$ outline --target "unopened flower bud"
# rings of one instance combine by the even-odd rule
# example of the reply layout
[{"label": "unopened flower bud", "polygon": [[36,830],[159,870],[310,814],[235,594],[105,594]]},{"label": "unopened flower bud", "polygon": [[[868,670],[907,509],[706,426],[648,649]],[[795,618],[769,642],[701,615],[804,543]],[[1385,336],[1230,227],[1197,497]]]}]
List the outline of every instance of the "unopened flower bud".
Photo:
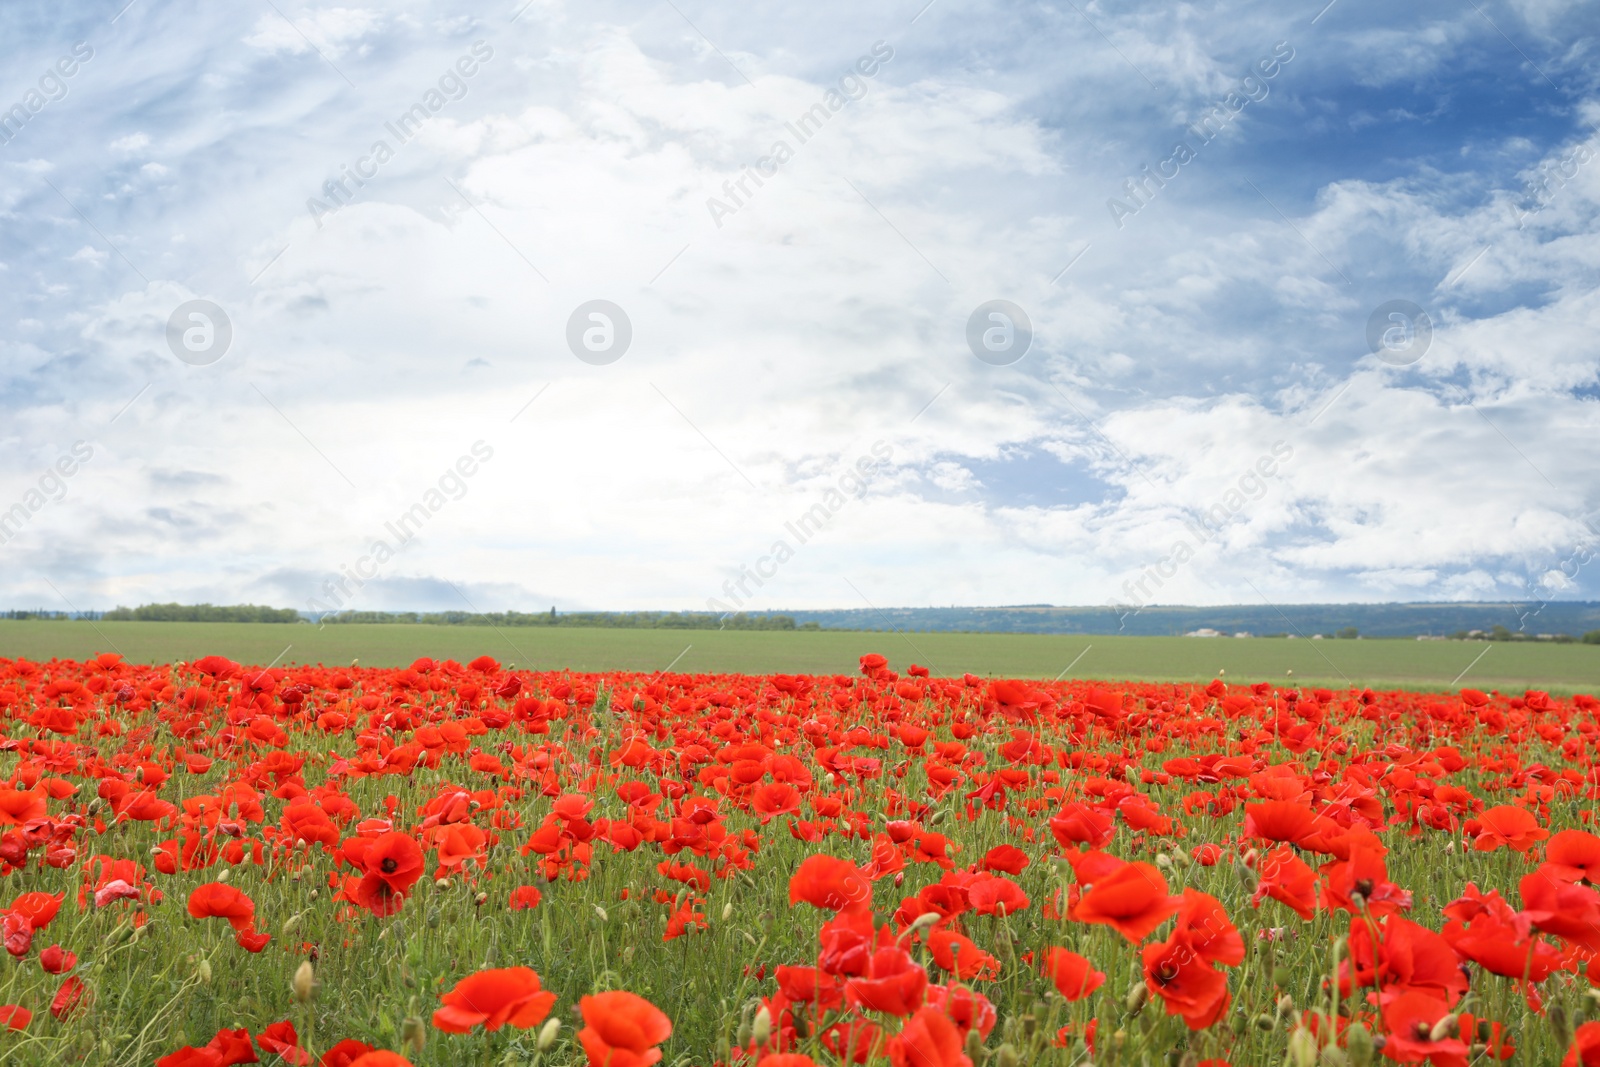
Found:
[{"label": "unopened flower bud", "polygon": [[974,1027],[968,1031],[964,1043],[964,1053],[975,1063],[981,1062],[983,1055],[983,1041],[982,1036],[978,1029]]},{"label": "unopened flower bud", "polygon": [[480,892],[475,896],[474,901],[475,906],[481,907],[488,901],[488,894],[485,892]]},{"label": "unopened flower bud", "polygon": [[602,922],[608,921],[608,913],[604,908],[598,905],[593,905],[594,910],[595,912]]},{"label": "unopened flower bud", "polygon": [[1315,1036],[1307,1028],[1301,1027],[1295,1029],[1290,1036],[1288,1044],[1288,1062],[1293,1067],[1317,1067],[1319,1049]]},{"label": "unopened flower bud", "polygon": [[1574,1030],[1569,1016],[1563,1003],[1557,1000],[1548,1007],[1547,1018],[1557,1040],[1557,1047],[1566,1048],[1572,1045],[1574,1038]]},{"label": "unopened flower bud", "polygon": [[1365,1025],[1359,1022],[1350,1024],[1345,1033],[1346,1039],[1346,1050],[1350,1067],[1370,1067],[1373,1061],[1375,1047],[1372,1035]]},{"label": "unopened flower bud", "polygon": [[728,902],[724,907],[721,914],[721,918],[725,922],[731,919],[734,910],[732,902]]},{"label": "unopened flower bud", "polygon": [[559,1033],[562,1024],[559,1017],[551,1016],[543,1025],[537,1034],[537,1051],[545,1052],[553,1045]]},{"label": "unopened flower bud", "polygon": [[1155,862],[1156,866],[1164,871],[1170,871],[1173,865],[1170,857],[1163,853],[1158,853],[1155,858]]},{"label": "unopened flower bud", "polygon": [[196,967],[196,974],[199,980],[203,984],[209,984],[212,979],[212,967],[207,959],[202,958],[198,963]]},{"label": "unopened flower bud", "polygon": [[995,1060],[997,1067],[1019,1067],[1021,1059],[1016,1049],[1010,1043],[1000,1045]]},{"label": "unopened flower bud", "polygon": [[296,970],[291,982],[291,988],[294,999],[301,1003],[306,1003],[311,999],[314,982],[314,971],[312,963],[308,960],[303,960]]},{"label": "unopened flower bud", "polygon": [[766,1044],[771,1035],[772,1029],[772,1017],[768,1008],[764,1004],[757,1012],[754,1018],[751,1034],[752,1041],[758,1046]]},{"label": "unopened flower bud", "polygon": [[223,883],[228,882],[231,874],[231,869],[227,868],[223,868],[217,875],[217,881]]},{"label": "unopened flower bud", "polygon": [[414,1015],[409,1015],[402,1020],[401,1031],[401,1041],[402,1049],[410,1049],[414,1055],[420,1056],[426,1041],[426,1028],[422,1019]]},{"label": "unopened flower bud", "polygon": [[1124,1004],[1126,1011],[1131,1015],[1136,1015],[1141,1011],[1148,999],[1149,993],[1147,985],[1142,981],[1130,987],[1125,997]]}]

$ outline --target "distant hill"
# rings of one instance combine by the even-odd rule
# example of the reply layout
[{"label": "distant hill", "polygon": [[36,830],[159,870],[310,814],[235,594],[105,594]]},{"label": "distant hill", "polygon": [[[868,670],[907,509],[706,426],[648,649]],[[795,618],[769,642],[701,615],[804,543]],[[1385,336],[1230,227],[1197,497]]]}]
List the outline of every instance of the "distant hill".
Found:
[{"label": "distant hill", "polygon": [[1124,614],[1106,607],[1014,606],[807,610],[738,613],[726,616],[703,612],[509,612],[484,614],[465,612],[342,612],[316,618],[295,610],[246,605],[235,606],[156,604],[98,612],[9,611],[0,617],[40,619],[82,617],[112,621],[256,622],[349,624],[361,623],[686,629],[829,630],[1170,636],[1210,630],[1220,636],[1274,636],[1453,637],[1477,632],[1498,639],[1536,639],[1541,636],[1585,637],[1600,644],[1600,602],[1554,601],[1544,603],[1420,603],[1155,606]]},{"label": "distant hill", "polygon": [[1540,606],[1535,603],[1415,603],[1192,606],[1153,606],[1124,615],[1105,607],[1062,607],[1043,605],[983,607],[856,609],[818,611],[784,610],[798,624],[814,623],[824,629],[1109,634],[1150,636],[1179,635],[1207,628],[1229,635],[1245,631],[1256,636],[1287,634],[1330,636],[1351,627],[1368,637],[1448,636],[1475,630],[1492,632],[1496,626],[1532,637],[1541,634],[1580,636],[1600,629],[1600,602],[1552,601]]}]

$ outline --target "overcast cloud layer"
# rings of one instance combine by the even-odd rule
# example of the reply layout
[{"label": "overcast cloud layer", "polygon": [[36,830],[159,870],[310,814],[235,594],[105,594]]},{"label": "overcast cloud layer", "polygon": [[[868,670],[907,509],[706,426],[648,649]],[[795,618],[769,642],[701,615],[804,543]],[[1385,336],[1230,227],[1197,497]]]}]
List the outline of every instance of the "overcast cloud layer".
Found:
[{"label": "overcast cloud layer", "polygon": [[[1028,603],[1195,603],[1600,597],[1592,546],[1599,542],[1600,19],[1592,5],[1562,0],[1153,4],[562,3],[209,4],[114,0],[111,4],[5,5],[0,162],[0,504],[0,606],[86,609],[163,600],[364,608],[755,608]],[[1021,361],[992,366],[968,348],[968,317],[995,298],[1023,308],[1034,335]],[[623,308],[633,337],[620,359],[598,366],[568,348],[568,318],[595,298]],[[222,308],[232,340],[213,363],[220,324],[173,315],[194,299]]]}]

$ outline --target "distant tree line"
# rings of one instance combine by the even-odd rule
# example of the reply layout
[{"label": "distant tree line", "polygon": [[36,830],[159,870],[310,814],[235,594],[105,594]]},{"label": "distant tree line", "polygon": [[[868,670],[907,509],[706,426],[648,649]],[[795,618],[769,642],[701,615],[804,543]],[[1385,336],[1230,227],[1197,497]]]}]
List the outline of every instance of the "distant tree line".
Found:
[{"label": "distant tree line", "polygon": [[320,617],[319,622],[333,624],[402,624],[576,627],[648,629],[712,629],[783,631],[821,629],[815,622],[797,626],[793,616],[675,612],[587,612],[557,613],[553,608],[547,613],[526,613],[513,611],[493,613],[453,611],[431,613],[355,611],[332,613]]},{"label": "distant tree line", "polygon": [[[553,608],[547,613],[500,612],[496,613],[348,611],[309,617],[296,610],[254,605],[186,605],[172,603],[122,607],[93,616],[107,621],[233,623],[298,623],[312,621],[327,624],[395,624],[584,627],[646,629],[712,629],[784,631],[821,629],[815,621],[798,626],[793,616],[766,614],[728,614],[681,612],[591,612],[559,613]],[[23,619],[72,617],[65,613],[7,611],[3,617]]]},{"label": "distant tree line", "polygon": [[120,606],[103,614],[102,619],[109,621],[272,623],[295,623],[303,621],[301,615],[295,609],[281,609],[257,605],[213,605],[208,603],[195,605],[168,604],[148,604],[133,608]]}]

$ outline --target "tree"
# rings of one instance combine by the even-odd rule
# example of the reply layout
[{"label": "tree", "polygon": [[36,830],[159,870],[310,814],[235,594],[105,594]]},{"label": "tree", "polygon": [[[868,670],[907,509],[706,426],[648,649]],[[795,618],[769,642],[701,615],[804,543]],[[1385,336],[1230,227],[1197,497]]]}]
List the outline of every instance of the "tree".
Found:
[{"label": "tree", "polygon": [[1341,639],[1354,639],[1359,637],[1359,631],[1357,627],[1351,626],[1336,631],[1335,637]]}]

